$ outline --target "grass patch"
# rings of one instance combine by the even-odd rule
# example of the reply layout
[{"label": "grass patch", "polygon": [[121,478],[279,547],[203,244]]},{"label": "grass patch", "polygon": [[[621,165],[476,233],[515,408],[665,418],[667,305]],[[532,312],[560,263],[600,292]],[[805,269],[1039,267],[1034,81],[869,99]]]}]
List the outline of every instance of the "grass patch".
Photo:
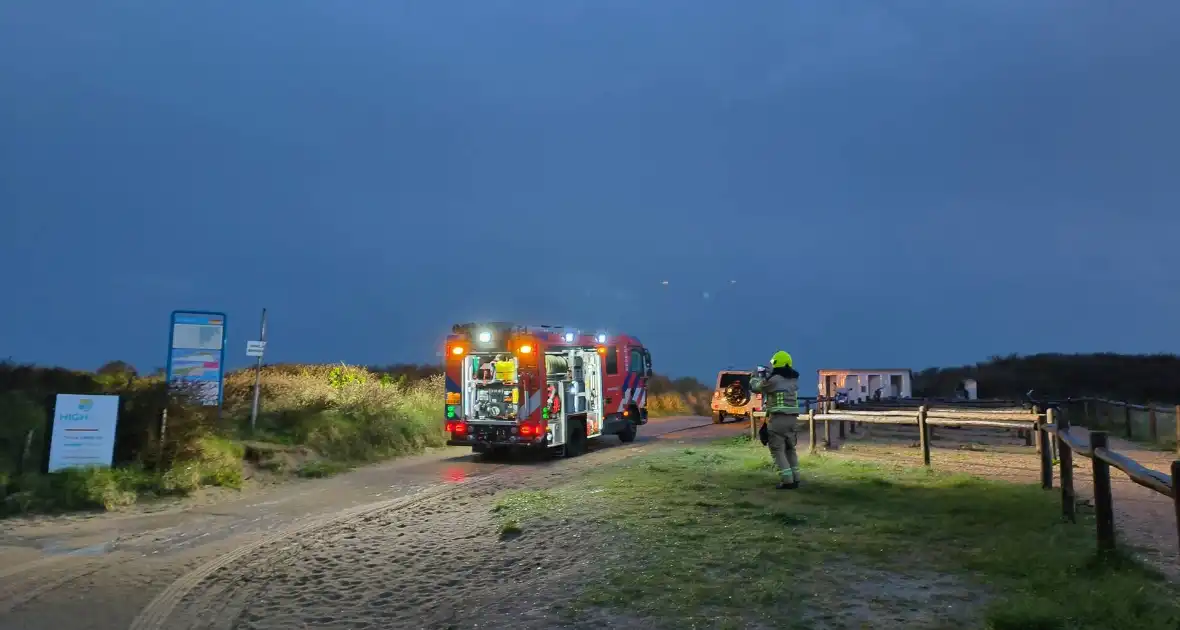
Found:
[{"label": "grass patch", "polygon": [[712,412],[709,405],[711,393],[705,391],[699,392],[667,392],[650,395],[647,401],[647,410],[650,417],[685,416],[693,415],[706,416]]},{"label": "grass patch", "polygon": [[[608,587],[586,591],[583,604],[625,609],[679,626],[738,627],[753,620],[792,619],[801,627],[847,608],[849,590],[886,601],[896,593],[896,583],[929,574],[959,581],[964,598],[973,599],[975,621],[995,630],[1036,629],[1112,629],[1175,628],[1180,620],[1176,590],[1132,561],[1096,562],[1092,523],[1061,524],[1058,497],[1035,487],[983,480],[972,477],[819,457],[803,458],[804,487],[790,492],[776,491],[769,457],[745,438],[718,445],[654,453],[586,476],[574,484],[543,492],[513,492],[500,496],[495,509],[502,520],[526,527],[530,520],[574,517],[616,528],[627,549],[606,572]],[[908,627],[923,627],[934,620],[922,618]]]},{"label": "grass patch", "polygon": [[[386,378],[362,368],[329,365],[325,366],[288,366],[263,368],[261,382],[263,407],[254,433],[246,433],[252,397],[253,371],[230,374],[226,381],[226,414],[232,427],[237,427],[239,437],[279,445],[305,447],[316,458],[347,465],[334,467],[336,473],[352,466],[421,452],[427,448],[445,445],[446,438],[440,413],[443,390],[442,376],[415,381]],[[307,465],[292,468],[302,471]],[[329,470],[326,464],[318,469]]]},{"label": "grass patch", "polygon": [[304,463],[295,470],[296,476],[303,478],[322,478],[348,471],[352,468],[346,463],[327,460],[315,460]]},{"label": "grass patch", "polygon": [[[166,446],[161,450],[155,436],[160,411],[150,405],[165,402],[145,395],[131,398],[132,420],[149,418],[142,432],[126,414],[120,416],[121,442],[117,442],[115,468],[75,470],[47,475],[26,472],[38,470],[46,416],[39,399],[14,392],[0,393],[0,515],[33,512],[55,512],[84,509],[113,509],[153,497],[189,494],[202,487],[240,488],[244,481],[244,461],[277,475],[323,477],[346,471],[359,464],[422,452],[425,448],[446,444],[440,413],[444,385],[441,376],[414,381],[389,378],[355,366],[275,366],[262,371],[262,411],[255,431],[248,430],[254,380],[253,371],[241,371],[226,376],[224,413],[219,418],[212,414],[186,413],[170,408]],[[19,465],[28,431],[35,432],[33,458]],[[164,394],[160,379],[138,379],[145,391]],[[131,390],[117,390],[125,398]],[[148,469],[143,460],[160,469]]]},{"label": "grass patch", "polygon": [[208,436],[196,440],[192,454],[163,471],[152,471],[137,463],[117,468],[90,467],[65,470],[45,475],[30,473],[0,483],[0,515],[32,513],[52,513],[83,510],[114,510],[148,499],[189,494],[204,486],[240,488],[243,482],[242,465],[243,447],[230,440]]}]

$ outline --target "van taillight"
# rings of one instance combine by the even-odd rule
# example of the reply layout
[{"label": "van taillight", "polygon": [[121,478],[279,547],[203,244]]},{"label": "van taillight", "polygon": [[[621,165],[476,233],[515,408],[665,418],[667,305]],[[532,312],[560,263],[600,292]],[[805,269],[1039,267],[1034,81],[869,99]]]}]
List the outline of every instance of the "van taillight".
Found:
[{"label": "van taillight", "polygon": [[466,423],[462,422],[447,422],[445,427],[447,432],[453,433],[462,434],[466,433],[467,429]]}]

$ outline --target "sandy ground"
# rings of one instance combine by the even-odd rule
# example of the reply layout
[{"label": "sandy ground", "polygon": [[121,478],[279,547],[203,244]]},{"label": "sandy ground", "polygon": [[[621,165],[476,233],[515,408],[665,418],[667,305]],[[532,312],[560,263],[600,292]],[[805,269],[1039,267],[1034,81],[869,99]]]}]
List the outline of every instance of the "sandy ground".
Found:
[{"label": "sandy ground", "polygon": [[231,565],[273,542],[302,540],[337,521],[352,522],[389,510],[396,511],[406,501],[426,502],[432,494],[477,486],[485,480],[502,475],[528,476],[617,453],[636,453],[666,434],[709,423],[701,418],[655,419],[643,428],[635,444],[622,447],[614,437],[597,441],[593,452],[579,459],[528,463],[484,462],[462,449],[447,449],[363,469],[329,479],[301,481],[248,492],[230,500],[210,498],[187,504],[158,505],[117,514],[0,520],[0,629],[111,630],[132,627],[174,628],[161,612],[161,601],[181,598],[220,564]]}]

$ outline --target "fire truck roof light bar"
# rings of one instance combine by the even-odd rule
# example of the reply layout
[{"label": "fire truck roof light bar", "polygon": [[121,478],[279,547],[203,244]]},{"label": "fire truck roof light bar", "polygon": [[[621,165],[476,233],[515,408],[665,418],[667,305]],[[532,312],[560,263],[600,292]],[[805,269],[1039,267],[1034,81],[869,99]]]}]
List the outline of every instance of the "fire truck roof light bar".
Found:
[{"label": "fire truck roof light bar", "polygon": [[[485,322],[479,323],[455,324],[452,328],[452,332],[457,335],[468,338],[481,345],[487,345],[502,337],[506,339],[516,334],[530,334],[543,331],[560,335],[560,339],[568,344],[574,343],[585,334],[581,330],[572,327],[547,325],[525,326],[504,322]],[[593,339],[599,344],[606,344],[611,337],[605,332],[601,330],[593,335]]]}]

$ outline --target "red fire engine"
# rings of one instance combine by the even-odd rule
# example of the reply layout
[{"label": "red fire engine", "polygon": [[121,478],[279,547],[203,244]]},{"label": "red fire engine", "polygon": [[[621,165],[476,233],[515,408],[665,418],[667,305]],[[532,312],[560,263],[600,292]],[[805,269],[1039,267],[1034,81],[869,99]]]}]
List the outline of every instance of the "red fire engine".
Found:
[{"label": "red fire engine", "polygon": [[549,326],[521,326],[505,323],[455,325],[446,341],[444,365],[446,378],[445,409],[449,445],[471,446],[474,452],[483,453],[514,449],[554,449],[569,457],[584,453],[590,439],[603,435],[617,434],[624,443],[634,441],[638,426],[647,423],[646,384],[651,375],[651,355],[636,337]]}]

